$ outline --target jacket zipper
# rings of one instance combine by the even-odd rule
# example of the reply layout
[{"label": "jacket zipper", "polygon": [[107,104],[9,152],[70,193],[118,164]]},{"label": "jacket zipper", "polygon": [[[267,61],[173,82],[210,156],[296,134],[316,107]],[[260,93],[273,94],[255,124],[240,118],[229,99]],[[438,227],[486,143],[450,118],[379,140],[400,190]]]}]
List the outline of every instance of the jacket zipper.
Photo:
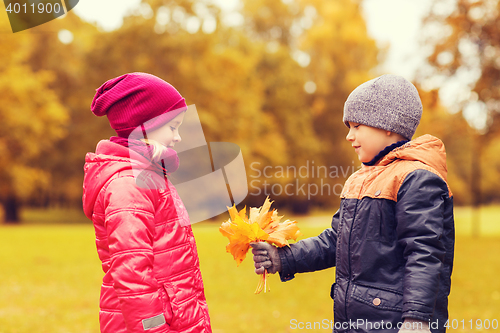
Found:
[{"label": "jacket zipper", "polygon": [[349,289],[351,286],[352,275],[351,262],[351,243],[352,231],[354,224],[356,216],[358,203],[359,203],[359,199],[356,199],[356,203],[354,209],[353,216],[349,232],[348,245],[348,252],[347,250],[348,258],[348,267],[349,277],[346,290],[345,301],[345,317],[347,321],[348,319],[348,315],[347,306],[349,295]]},{"label": "jacket zipper", "polygon": [[349,294],[349,290],[351,286],[352,275],[351,262],[351,243],[352,231],[355,221],[357,213],[357,209],[358,205],[361,200],[360,195],[362,192],[366,178],[366,175],[361,184],[359,192],[356,199],[356,202],[354,207],[353,216],[349,232],[348,245],[348,266],[349,278],[347,284],[345,299],[345,317],[347,321],[349,319],[348,316],[347,306]]}]

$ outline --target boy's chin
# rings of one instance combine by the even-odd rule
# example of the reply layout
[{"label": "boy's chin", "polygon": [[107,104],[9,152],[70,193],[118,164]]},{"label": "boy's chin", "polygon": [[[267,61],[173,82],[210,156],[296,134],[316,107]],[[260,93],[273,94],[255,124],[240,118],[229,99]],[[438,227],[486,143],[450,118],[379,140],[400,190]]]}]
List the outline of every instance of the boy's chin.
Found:
[{"label": "boy's chin", "polygon": [[362,163],[367,163],[371,161],[372,161],[373,158],[361,157],[358,156],[359,161]]}]

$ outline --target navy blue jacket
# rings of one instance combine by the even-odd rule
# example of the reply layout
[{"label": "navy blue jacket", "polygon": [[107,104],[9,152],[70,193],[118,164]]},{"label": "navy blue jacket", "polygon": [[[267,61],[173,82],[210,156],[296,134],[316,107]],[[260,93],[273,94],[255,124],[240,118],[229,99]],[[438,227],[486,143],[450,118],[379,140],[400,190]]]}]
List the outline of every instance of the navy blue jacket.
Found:
[{"label": "navy blue jacket", "polygon": [[333,217],[331,227],[316,237],[309,238],[283,248],[279,251],[282,264],[281,281],[291,280],[295,273],[307,272],[336,267],[336,278],[330,294],[334,300],[334,332],[396,332],[405,318],[412,318],[431,322],[431,332],[445,332],[444,324],[448,318],[448,297],[450,290],[454,245],[453,196],[446,182],[446,157],[444,146],[440,140],[429,135],[424,135],[390,152],[373,166],[364,166],[347,180],[342,193],[340,208]]}]

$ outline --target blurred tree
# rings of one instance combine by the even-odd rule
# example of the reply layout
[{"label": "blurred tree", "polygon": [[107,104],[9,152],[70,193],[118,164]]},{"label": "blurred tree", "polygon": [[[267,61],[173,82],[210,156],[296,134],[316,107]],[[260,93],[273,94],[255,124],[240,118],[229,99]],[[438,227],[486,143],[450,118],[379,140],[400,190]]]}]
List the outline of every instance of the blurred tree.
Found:
[{"label": "blurred tree", "polygon": [[[253,181],[268,187],[259,195],[255,195],[248,200],[249,204],[256,205],[261,203],[266,195],[270,195],[274,198],[280,198],[276,206],[288,204],[296,212],[306,212],[310,202],[306,191],[300,189],[318,181],[311,177],[311,171],[308,166],[315,162],[321,165],[323,160],[321,155],[320,142],[314,130],[314,120],[308,104],[308,95],[304,89],[307,78],[307,70],[294,59],[293,54],[296,50],[297,38],[291,34],[292,28],[302,13],[296,2],[295,7],[280,1],[258,0],[260,1],[244,1],[242,11],[245,21],[241,29],[246,32],[255,44],[261,45],[261,51],[254,75],[263,86],[263,94],[264,98],[261,107],[261,116],[273,126],[275,135],[285,143],[279,154],[282,158],[277,165],[271,160],[259,160],[257,175],[253,175]],[[277,151],[268,150],[267,137],[257,141],[255,147],[260,150],[267,150],[275,156]],[[298,170],[302,166],[306,177],[297,176]],[[272,167],[273,172],[261,173],[264,168],[268,166]]]},{"label": "blurred tree", "polygon": [[[345,0],[326,1],[316,0],[302,0],[304,7],[304,16],[301,20],[301,26],[307,28],[311,19],[313,24],[300,38],[300,48],[312,57],[308,69],[308,80],[314,83],[317,88],[309,101],[314,119],[315,130],[320,138],[322,151],[326,165],[340,167],[343,171],[334,181],[341,184],[359,164],[357,157],[352,150],[350,145],[345,140],[347,129],[342,121],[344,103],[351,91],[358,85],[374,77],[372,71],[378,63],[378,51],[375,41],[368,35],[364,19],[362,15],[359,1]],[[327,197],[326,204],[331,205],[332,197]],[[345,170],[351,170],[348,174]]]},{"label": "blurred tree", "polygon": [[[334,191],[335,185],[340,185],[355,169],[354,155],[344,143],[347,130],[342,121],[343,105],[349,93],[358,85],[371,78],[370,72],[377,64],[378,50],[374,41],[368,36],[358,1],[347,0],[324,1],[308,0],[273,1],[269,0],[249,1],[244,1],[244,14],[247,29],[260,40],[267,43],[267,52],[257,73],[266,87],[266,101],[264,109],[273,114],[278,120],[289,147],[292,165],[298,166],[316,162],[314,167],[309,168],[309,179],[302,180],[308,187],[311,183],[311,190],[319,189],[312,201],[308,193],[298,193],[290,199],[295,209],[306,213],[309,202],[330,206],[341,191]],[[318,171],[318,166],[326,166],[327,173],[321,168],[321,177],[312,177],[312,170]]]},{"label": "blurred tree", "polygon": [[482,175],[481,183],[481,187],[483,190],[483,199],[485,204],[489,204],[496,203],[500,202],[500,197],[498,189],[500,188],[500,136],[497,136],[491,140],[487,147],[484,148],[483,157],[487,163],[484,171]]},{"label": "blurred tree", "polygon": [[[0,135],[0,201],[3,207],[5,221],[11,223],[19,222],[19,207],[22,201],[27,199],[35,192],[50,187],[52,179],[51,174],[42,168],[38,162],[43,161],[51,149],[51,143],[65,135],[64,126],[67,120],[67,111],[60,102],[56,93],[48,86],[55,78],[54,73],[50,71],[41,71],[35,72],[26,64],[29,57],[29,46],[33,40],[31,34],[23,33],[16,34],[6,33],[0,33],[0,88],[2,92],[0,99],[0,121],[2,128]],[[2,32],[9,25],[3,16],[0,20],[0,28]]]},{"label": "blurred tree", "polygon": [[[151,1],[142,3],[144,7],[154,11],[151,15],[134,15],[127,18],[122,29],[102,37],[102,41],[89,56],[89,62],[98,69],[92,76],[101,75],[112,69],[109,77],[132,70],[152,72],[173,84],[186,98],[189,104],[196,104],[205,133],[207,141],[230,141],[238,144],[242,149],[248,167],[251,162],[261,166],[274,165],[293,165],[297,162],[290,159],[291,154],[308,154],[317,145],[307,144],[314,136],[310,114],[305,105],[301,69],[286,50],[270,52],[265,42],[251,37],[242,27],[232,28],[216,23],[221,21],[217,11],[209,8],[200,9],[201,2],[161,2]],[[201,22],[208,19],[206,15],[213,17],[217,26],[212,30],[200,28],[196,30],[189,27],[190,18],[197,17]],[[116,46],[113,40],[129,41]]]},{"label": "blurred tree", "polygon": [[48,70],[55,74],[55,80],[49,83],[50,88],[55,92],[68,111],[69,118],[65,128],[68,135],[60,138],[52,144],[53,148],[48,158],[40,161],[45,169],[53,175],[52,186],[41,192],[33,203],[47,205],[81,205],[84,155],[95,148],[96,138],[103,134],[111,135],[112,131],[106,123],[99,122],[90,112],[90,106],[95,90],[99,85],[90,81],[90,74],[93,70],[92,65],[85,62],[87,54],[91,53],[94,45],[102,34],[95,26],[84,22],[71,11],[64,18],[55,20],[30,30],[32,40],[28,48],[29,52],[27,62],[35,72]]},{"label": "blurred tree", "polygon": [[[353,88],[370,77],[369,71],[376,65],[377,50],[374,41],[369,38],[357,3],[350,0],[321,1],[307,0],[273,1],[268,0],[244,1],[239,13],[232,13],[232,22],[209,0],[143,0],[139,8],[124,19],[124,25],[116,31],[103,32],[82,21],[71,12],[64,18],[33,29],[29,44],[25,45],[25,61],[35,73],[52,72],[56,79],[46,84],[69,110],[68,137],[60,136],[53,144],[50,157],[39,161],[40,166],[52,174],[51,187],[42,192],[50,204],[77,203],[81,197],[82,166],[85,153],[94,150],[96,142],[114,134],[105,120],[93,116],[88,109],[96,88],[108,79],[129,72],[140,71],[152,73],[170,82],[186,97],[188,104],[196,104],[207,140],[236,142],[242,149],[250,180],[257,180],[259,195],[249,195],[247,204],[260,204],[267,193],[275,198],[281,195],[280,203],[287,203],[299,211],[307,211],[310,202],[332,205],[333,186],[342,182],[354,169],[352,152],[347,153],[344,141],[346,129],[341,120],[343,103]],[[284,195],[282,188],[297,177],[278,173],[277,167],[297,169],[308,164],[337,168],[332,178],[330,171],[321,179],[308,173],[296,186],[328,182],[325,195],[311,195],[295,187],[292,195]],[[262,191],[263,181],[281,186],[281,194]],[[274,168],[269,177],[258,171],[267,166]]]},{"label": "blurred tree", "polygon": [[[124,25],[121,29],[102,36],[101,41],[88,56],[86,61],[97,70],[89,74],[91,82],[95,82],[96,86],[108,78],[132,71],[141,71],[153,73],[174,85],[186,99],[188,104],[195,104],[199,113],[207,141],[231,141],[240,145],[244,153],[255,156],[256,152],[254,141],[260,136],[269,136],[267,146],[280,151],[284,141],[276,138],[276,132],[271,130],[272,124],[263,119],[259,115],[263,97],[262,86],[257,77],[253,76],[262,47],[253,43],[241,32],[233,29],[217,26],[214,31],[206,32],[201,29],[188,31],[187,23],[190,13],[184,6],[185,2],[173,2],[157,7],[153,15],[134,15],[125,19]],[[146,1],[142,4],[153,11],[156,2],[152,2],[151,7]],[[271,159],[276,159],[275,155],[268,151],[263,153]],[[116,40],[126,41],[116,44]]]},{"label": "blurred tree", "polygon": [[[424,29],[427,38],[426,42],[432,51],[428,59],[430,66],[423,71],[419,80],[425,84],[442,85],[441,91],[451,103],[455,104],[455,111],[459,111],[475,130],[470,147],[471,151],[471,164],[470,188],[472,205],[475,209],[475,235],[479,229],[478,207],[486,200],[482,196],[481,180],[483,176],[491,171],[484,167],[484,150],[500,132],[500,2],[487,0],[455,0],[451,1],[435,0],[432,9],[424,22]],[[450,95],[450,89],[455,91]]]},{"label": "blurred tree", "polygon": [[418,84],[416,84],[423,106],[423,112],[421,120],[414,137],[426,134],[431,134],[441,139],[445,145],[447,156],[448,178],[447,180],[454,195],[454,203],[458,205],[465,205],[470,202],[470,192],[469,188],[471,171],[471,141],[474,134],[472,129],[460,113],[451,114],[446,107],[442,105],[439,96],[439,92],[436,88],[430,91],[423,90]]}]

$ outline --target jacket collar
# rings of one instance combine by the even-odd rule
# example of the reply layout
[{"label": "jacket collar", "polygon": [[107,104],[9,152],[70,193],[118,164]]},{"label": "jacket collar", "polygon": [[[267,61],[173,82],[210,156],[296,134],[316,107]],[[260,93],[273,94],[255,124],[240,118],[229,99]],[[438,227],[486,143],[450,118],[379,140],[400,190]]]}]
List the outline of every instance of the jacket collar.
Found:
[{"label": "jacket collar", "polygon": [[443,178],[446,182],[447,177],[446,154],[445,147],[442,141],[436,137],[427,134],[407,142],[400,146],[393,149],[373,165],[376,166],[385,166],[397,160],[419,161],[436,170]]},{"label": "jacket collar", "polygon": [[375,165],[378,161],[394,149],[399,147],[409,141],[410,140],[402,140],[385,147],[385,148],[378,153],[371,161],[367,162],[363,162],[364,165],[371,166]]}]

